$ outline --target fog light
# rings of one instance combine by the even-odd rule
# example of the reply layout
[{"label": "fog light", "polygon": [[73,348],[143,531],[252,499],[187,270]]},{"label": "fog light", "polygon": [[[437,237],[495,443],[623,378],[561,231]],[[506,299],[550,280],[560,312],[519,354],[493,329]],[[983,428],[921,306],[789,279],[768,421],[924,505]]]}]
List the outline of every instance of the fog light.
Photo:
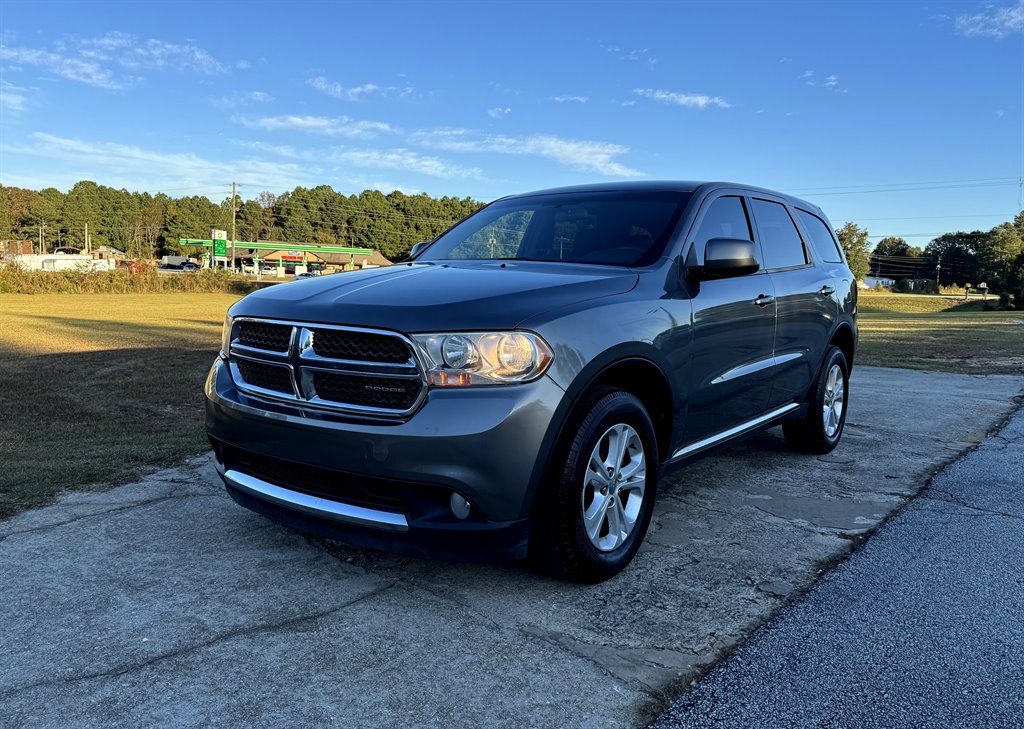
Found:
[{"label": "fog light", "polygon": [[450,508],[454,516],[459,519],[463,519],[467,518],[470,512],[471,506],[467,500],[457,493],[453,492],[450,497]]}]

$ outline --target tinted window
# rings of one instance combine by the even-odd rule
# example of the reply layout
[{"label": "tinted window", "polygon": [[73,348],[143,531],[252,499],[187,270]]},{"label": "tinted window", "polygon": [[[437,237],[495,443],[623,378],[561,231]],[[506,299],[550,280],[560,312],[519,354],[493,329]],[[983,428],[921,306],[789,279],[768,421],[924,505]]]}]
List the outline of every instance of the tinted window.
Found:
[{"label": "tinted window", "polygon": [[517,255],[533,215],[533,211],[525,210],[505,214],[479,227],[456,245],[448,254],[449,259],[511,258]]},{"label": "tinted window", "polygon": [[842,259],[839,247],[825,222],[815,215],[801,209],[797,209],[797,213],[812,240],[813,246],[820,259],[826,262],[841,263]]},{"label": "tinted window", "polygon": [[419,260],[480,259],[513,259],[593,263],[609,265],[648,265],[661,256],[690,196],[689,192],[605,192],[553,194],[512,199],[495,203],[460,223],[442,236],[421,256]]},{"label": "tinted window", "polygon": [[765,260],[765,269],[773,269],[804,265],[808,262],[800,235],[785,206],[771,201],[755,199],[752,204]]},{"label": "tinted window", "polygon": [[728,196],[719,198],[713,201],[702,221],[695,238],[695,249],[696,261],[704,262],[704,251],[707,241],[713,238],[727,238],[753,240],[743,201],[740,197]]}]

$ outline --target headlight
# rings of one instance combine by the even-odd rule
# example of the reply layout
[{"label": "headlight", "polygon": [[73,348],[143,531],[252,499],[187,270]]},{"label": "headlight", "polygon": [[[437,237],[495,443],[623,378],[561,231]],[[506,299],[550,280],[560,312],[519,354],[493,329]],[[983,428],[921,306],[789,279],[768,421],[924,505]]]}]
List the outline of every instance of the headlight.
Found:
[{"label": "headlight", "polygon": [[429,383],[435,386],[460,386],[506,384],[529,381],[541,376],[552,360],[551,348],[537,335],[529,332],[510,331],[506,332],[491,332],[412,335],[423,357]]},{"label": "headlight", "polygon": [[222,331],[221,353],[225,356],[229,355],[233,318],[229,313],[225,318]]}]

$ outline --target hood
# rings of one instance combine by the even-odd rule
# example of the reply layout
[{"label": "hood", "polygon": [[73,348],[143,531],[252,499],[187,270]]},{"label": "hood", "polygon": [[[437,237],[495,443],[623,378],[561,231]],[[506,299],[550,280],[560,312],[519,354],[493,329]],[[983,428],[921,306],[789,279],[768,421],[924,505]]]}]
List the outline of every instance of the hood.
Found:
[{"label": "hood", "polygon": [[456,330],[496,330],[513,328],[525,319],[559,307],[594,298],[627,292],[637,284],[638,275],[626,268],[557,263],[514,261],[450,261],[404,264],[384,268],[341,273],[269,286],[244,298],[232,308],[232,315],[288,319],[299,321],[373,327],[408,332]]}]

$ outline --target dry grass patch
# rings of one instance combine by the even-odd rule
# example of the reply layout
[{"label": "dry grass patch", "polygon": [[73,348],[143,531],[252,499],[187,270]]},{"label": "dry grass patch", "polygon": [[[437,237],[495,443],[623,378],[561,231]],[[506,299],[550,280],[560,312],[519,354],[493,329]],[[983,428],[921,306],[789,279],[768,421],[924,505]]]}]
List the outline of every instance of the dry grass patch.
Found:
[{"label": "dry grass patch", "polygon": [[21,509],[47,503],[62,489],[86,484],[118,482],[137,474],[142,467],[168,465],[206,448],[202,411],[202,382],[219,346],[221,323],[226,309],[239,297],[228,294],[163,294],[75,295],[0,295],[0,464],[0,518]]}]

